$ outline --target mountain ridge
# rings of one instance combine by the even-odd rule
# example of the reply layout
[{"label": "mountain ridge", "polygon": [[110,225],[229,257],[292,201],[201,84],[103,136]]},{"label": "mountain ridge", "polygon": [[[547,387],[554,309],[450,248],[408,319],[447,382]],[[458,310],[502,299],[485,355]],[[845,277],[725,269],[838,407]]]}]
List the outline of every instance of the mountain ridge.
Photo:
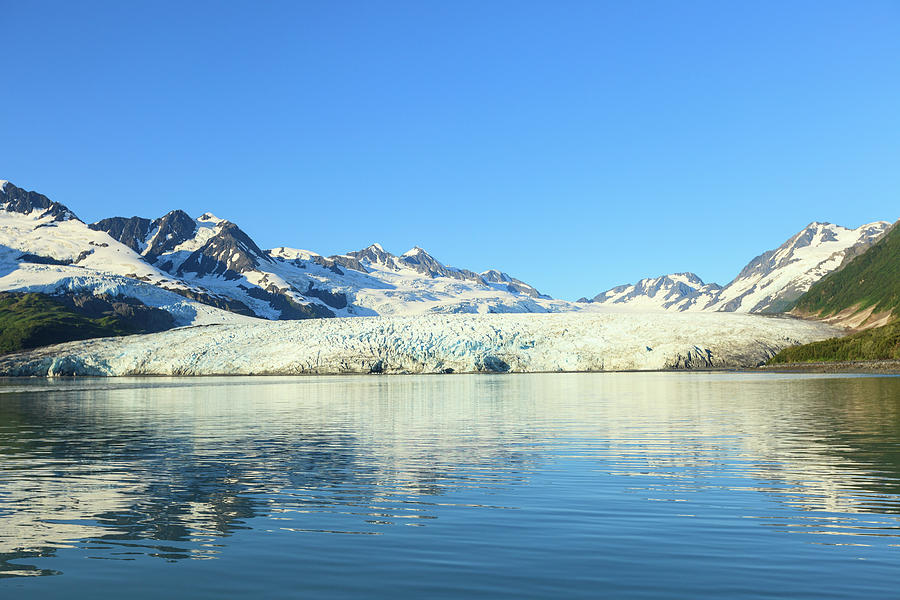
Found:
[{"label": "mountain ridge", "polygon": [[[750,260],[732,281],[723,286],[705,283],[691,272],[691,281],[676,281],[683,273],[643,279],[634,284],[619,285],[584,301],[600,304],[634,305],[662,310],[778,313],[788,309],[812,284],[845,264],[845,257],[858,253],[871,246],[891,225],[886,221],[877,221],[852,229],[820,221],[813,221],[778,247],[764,252]],[[667,292],[662,298],[657,298],[661,289]]]},{"label": "mountain ridge", "polygon": [[[158,218],[111,216],[86,225],[70,209],[40,194],[3,183],[0,209],[12,217],[0,243],[10,250],[2,252],[8,273],[0,279],[0,290],[57,293],[76,287],[117,288],[124,294],[148,297],[148,285],[190,300],[186,303],[168,297],[167,303],[180,305],[179,311],[197,311],[196,302],[242,315],[271,319],[291,319],[429,312],[552,312],[569,309],[566,303],[541,294],[532,286],[496,269],[482,274],[444,264],[419,246],[399,256],[388,252],[379,244],[329,257],[287,248],[263,249],[236,224],[207,212],[195,219],[177,208]],[[43,227],[48,235],[39,236],[33,233]],[[202,311],[209,318],[216,312]]]},{"label": "mountain ridge", "polygon": [[194,218],[178,208],[156,218],[113,216],[86,225],[66,206],[3,181],[0,185],[0,211],[8,225],[0,231],[1,291],[67,293],[93,289],[95,293],[128,295],[174,312],[180,325],[203,321],[226,322],[235,316],[282,320],[344,316],[407,315],[434,313],[549,312],[616,310],[707,312],[782,312],[820,278],[843,267],[876,242],[890,223],[879,221],[852,229],[815,220],[778,247],[753,257],[727,286],[706,282],[690,271],[645,278],[572,303],[551,298],[531,285],[495,268],[479,272],[444,264],[419,245],[399,255],[387,251],[380,243],[330,256],[286,246],[263,249],[239,225],[208,212]]},{"label": "mountain ridge", "polygon": [[867,249],[812,285],[791,307],[792,314],[826,320],[859,329],[864,329],[884,324],[900,317],[900,228],[897,221]]}]

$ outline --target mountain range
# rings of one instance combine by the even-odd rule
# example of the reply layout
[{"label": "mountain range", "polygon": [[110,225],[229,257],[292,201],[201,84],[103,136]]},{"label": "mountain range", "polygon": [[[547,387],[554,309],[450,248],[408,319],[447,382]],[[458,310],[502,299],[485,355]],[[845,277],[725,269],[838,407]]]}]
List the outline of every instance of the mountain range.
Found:
[{"label": "mountain range", "polygon": [[815,283],[873,245],[890,227],[890,222],[878,221],[852,229],[828,223],[816,222],[811,223],[776,249],[766,251],[750,261],[733,280],[724,286],[713,283],[706,283],[694,273],[679,273],[641,280],[634,284],[618,286],[590,298],[581,298],[579,302],[599,305],[646,310],[747,312],[756,313],[778,313],[786,311]]},{"label": "mountain range", "polygon": [[572,310],[571,304],[542,295],[536,288],[497,269],[480,273],[443,264],[419,246],[396,256],[375,243],[364,249],[333,256],[287,247],[263,250],[236,224],[207,213],[195,219],[178,209],[157,218],[111,217],[86,225],[69,208],[42,195],[4,181],[0,183],[0,292],[37,292],[56,296],[81,292],[130,297],[171,312],[179,325],[229,321],[235,316],[283,320],[330,317],[436,313],[549,312]]},{"label": "mountain range", "polygon": [[195,218],[178,209],[156,218],[115,216],[92,223],[83,223],[71,209],[42,195],[0,180],[0,292],[35,292],[56,297],[69,296],[68,306],[83,306],[84,300],[72,301],[71,296],[94,294],[112,307],[115,298],[129,298],[172,315],[174,325],[234,322],[249,319],[289,320],[314,318],[441,313],[566,312],[581,311],[783,312],[815,283],[865,251],[884,235],[890,224],[884,220],[853,229],[815,221],[781,245],[754,258],[725,286],[707,283],[691,272],[672,274],[620,286],[574,303],[551,298],[527,283],[495,269],[479,272],[443,264],[419,246],[397,256],[376,243],[360,250],[329,256],[285,246],[264,250],[236,224],[207,213]]}]

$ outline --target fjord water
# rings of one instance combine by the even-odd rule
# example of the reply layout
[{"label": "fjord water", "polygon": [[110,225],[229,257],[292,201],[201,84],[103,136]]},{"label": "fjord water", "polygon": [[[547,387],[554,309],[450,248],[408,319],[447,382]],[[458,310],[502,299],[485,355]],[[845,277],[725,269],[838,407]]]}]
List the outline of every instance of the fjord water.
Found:
[{"label": "fjord water", "polygon": [[0,388],[0,598],[128,597],[133,598],[303,597],[480,598],[893,598],[900,571],[900,377],[709,373],[489,375],[485,376],[8,380]]}]

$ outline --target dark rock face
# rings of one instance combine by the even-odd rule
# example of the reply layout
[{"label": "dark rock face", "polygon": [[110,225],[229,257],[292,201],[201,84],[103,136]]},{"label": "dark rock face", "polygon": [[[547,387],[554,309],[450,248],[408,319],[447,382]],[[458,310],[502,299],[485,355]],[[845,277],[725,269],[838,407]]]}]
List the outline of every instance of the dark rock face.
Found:
[{"label": "dark rock face", "polygon": [[8,182],[0,188],[0,209],[23,214],[30,214],[39,210],[41,218],[49,216],[55,221],[64,221],[77,218],[74,213],[62,204],[52,201],[45,196],[33,191],[27,191]]},{"label": "dark rock face", "polygon": [[274,260],[261,250],[250,237],[235,224],[228,222],[223,222],[219,228],[219,232],[208,240],[202,247],[192,253],[181,265],[178,269],[178,275],[185,273],[194,273],[200,276],[212,275],[221,276],[227,279],[237,279],[241,273],[257,269],[262,261],[270,263]]},{"label": "dark rock face", "polygon": [[666,364],[666,368],[675,369],[698,369],[711,368],[715,367],[715,359],[712,353],[709,349],[694,346],[688,349],[682,354],[680,353]]},{"label": "dark rock face", "polygon": [[355,258],[351,256],[341,255],[328,257],[326,260],[330,260],[335,264],[327,267],[332,269],[337,267],[334,265],[339,265],[349,269],[358,271],[364,273],[368,273],[368,271],[358,258]]},{"label": "dark rock face", "polygon": [[69,260],[61,260],[46,256],[42,256],[28,253],[18,256],[18,260],[36,264],[57,265],[61,265],[63,266],[72,264],[73,261]]},{"label": "dark rock face", "polygon": [[505,283],[508,291],[527,295],[536,298],[544,297],[549,298],[548,296],[544,296],[534,287],[522,281],[512,277],[506,273],[492,269],[480,274],[484,281],[495,283]]},{"label": "dark rock face", "polygon": [[236,299],[208,294],[180,288],[165,288],[184,297],[210,306],[238,314],[253,317],[257,316],[246,304]]},{"label": "dark rock face", "polygon": [[[373,244],[368,247],[359,251],[348,252],[346,256],[356,259],[358,264],[362,265],[362,261],[367,261],[371,263],[385,266],[397,270],[394,261],[397,258],[392,254],[387,252],[378,244]],[[332,257],[334,260],[338,257]]]},{"label": "dark rock face", "polygon": [[481,371],[499,373],[504,373],[509,371],[511,367],[507,362],[496,356],[491,355],[487,355],[476,361],[476,368]]},{"label": "dark rock face", "polygon": [[161,254],[174,250],[179,244],[192,238],[197,228],[195,221],[191,217],[181,210],[174,210],[159,218],[152,221],[141,217],[114,217],[105,219],[89,225],[91,229],[105,232],[118,241],[124,244],[136,252],[141,253],[146,243],[145,257],[148,262],[154,263]]},{"label": "dark rock face", "polygon": [[130,218],[120,217],[115,217],[104,219],[95,223],[89,224],[88,227],[93,230],[106,232],[112,237],[130,248],[136,252],[141,253],[143,244],[144,244],[151,229],[151,220],[135,216]]},{"label": "dark rock face", "polygon": [[438,277],[447,277],[460,280],[471,280],[483,284],[487,282],[478,274],[472,271],[447,267],[435,259],[422,248],[416,247],[411,252],[399,257],[399,261],[419,272],[427,275],[433,278]]},{"label": "dark rock face", "polygon": [[136,333],[149,333],[163,331],[173,327],[175,323],[171,314],[164,310],[147,306],[135,298],[120,296],[81,294],[67,294],[58,298],[63,305],[78,313],[91,318],[114,317]]},{"label": "dark rock face", "polygon": [[174,210],[151,223],[149,230],[153,236],[148,242],[148,246],[145,254],[148,261],[155,262],[160,255],[173,250],[179,245],[193,237],[197,229],[195,221],[182,210]]},{"label": "dark rock face", "polygon": [[541,294],[536,289],[529,285],[517,281],[509,283],[506,287],[509,292],[523,294],[537,298],[541,297]]},{"label": "dark rock face", "polygon": [[314,297],[319,299],[329,306],[336,309],[344,309],[348,304],[346,295],[342,293],[319,289],[313,287],[312,283],[310,283],[308,289],[302,292],[303,295],[309,297]]},{"label": "dark rock face", "polygon": [[279,311],[280,315],[279,320],[299,320],[315,318],[328,318],[336,316],[333,312],[323,307],[313,303],[307,304],[300,304],[278,290],[264,290],[255,286],[254,288],[244,288],[248,296],[267,302],[273,308]]},{"label": "dark rock face", "polygon": [[496,283],[509,283],[514,281],[518,281],[510,277],[507,273],[501,272],[497,270],[492,269],[484,272],[481,275],[485,281]]}]

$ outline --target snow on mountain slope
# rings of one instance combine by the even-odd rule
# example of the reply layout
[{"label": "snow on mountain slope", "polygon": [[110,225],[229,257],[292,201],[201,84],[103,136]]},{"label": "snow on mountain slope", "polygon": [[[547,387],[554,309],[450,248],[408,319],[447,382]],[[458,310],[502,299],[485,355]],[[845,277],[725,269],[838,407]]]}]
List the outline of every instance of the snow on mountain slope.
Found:
[{"label": "snow on mountain slope", "polygon": [[40,292],[50,294],[90,291],[95,294],[123,295],[138,299],[147,305],[167,310],[175,316],[179,325],[245,321],[237,316],[188,299],[172,290],[189,293],[189,287],[143,261],[135,252],[103,232],[91,230],[64,206],[33,192],[27,192],[5,181],[0,187],[0,290],[14,292]]},{"label": "snow on mountain slope", "polygon": [[261,250],[237,225],[207,213],[194,221],[179,210],[155,220],[115,217],[91,225],[91,229],[104,230],[141,254],[146,261],[185,283],[221,297],[229,297],[247,308],[255,315],[269,319],[461,312],[468,313],[512,312],[551,312],[577,309],[572,304],[542,296],[534,287],[497,270],[479,273],[442,264],[422,248],[417,247],[399,256],[386,251],[378,244],[346,254],[327,257],[310,251],[281,247],[268,251]]},{"label": "snow on mountain slope", "polygon": [[183,328],[156,334],[101,339],[63,344],[0,358],[0,375],[151,375],[508,372],[641,370],[755,366],[786,346],[834,336],[837,330],[823,324],[784,318],[716,313],[680,314],[675,313],[605,314],[572,313],[515,315],[436,315],[313,320]]},{"label": "snow on mountain slope", "polygon": [[746,312],[780,312],[803,294],[814,283],[843,264],[845,256],[871,244],[886,231],[891,223],[879,221],[851,229],[827,223],[813,222],[776,249],[768,251],[755,258],[725,287],[705,283],[693,273],[683,273],[642,280],[635,284],[615,287],[588,300],[583,298],[578,302],[588,302],[596,305],[645,310]]},{"label": "snow on mountain slope", "polygon": [[687,272],[643,279],[632,285],[618,286],[600,294],[589,300],[584,298],[578,301],[618,307],[626,307],[638,310],[664,310],[685,311],[696,305],[705,305],[723,289],[718,284],[706,284],[694,273]]},{"label": "snow on mountain slope", "polygon": [[851,229],[828,223],[813,222],[778,248],[754,258],[721,292],[714,303],[706,309],[713,310],[745,312],[780,312],[805,292],[814,283],[840,266],[847,252],[861,245],[869,245],[887,230],[891,223],[884,221],[879,221]]},{"label": "snow on mountain slope", "polygon": [[174,210],[157,219],[113,217],[90,225],[91,229],[106,232],[139,253],[143,260],[195,291],[191,297],[243,314],[270,319],[295,319],[335,316],[318,298],[310,301],[277,273],[277,261],[257,246],[253,240],[235,224],[207,213],[194,220],[181,210]]},{"label": "snow on mountain slope", "polygon": [[[435,313],[482,313],[629,310],[777,312],[817,280],[838,267],[847,255],[870,243],[888,227],[886,222],[873,223],[854,230],[823,223],[813,223],[781,246],[756,258],[726,287],[705,283],[693,273],[673,274],[615,288],[577,304],[549,298],[530,285],[498,270],[476,272],[443,264],[418,246],[398,256],[377,245],[333,257],[286,247],[265,251],[234,223],[207,213],[195,219],[177,209],[157,219],[113,217],[86,226],[67,207],[4,182],[0,187],[0,258],[7,266],[0,277],[0,290],[61,290],[79,286],[108,290],[127,290],[161,303],[157,290],[170,290],[190,300],[183,314],[208,311],[194,306],[200,303],[246,316],[283,320],[343,316],[404,315]],[[224,319],[214,309],[209,318]]]},{"label": "snow on mountain slope", "polygon": [[278,274],[301,290],[303,285],[310,286],[313,290],[327,290],[346,299],[347,307],[332,306],[339,315],[379,315],[443,313],[555,312],[575,309],[573,305],[540,295],[533,287],[498,271],[488,271],[483,274],[442,264],[421,248],[415,248],[400,256],[389,253],[376,243],[364,249],[337,256],[325,257],[304,251],[282,248],[271,250],[269,254],[296,269],[292,272],[282,269]]}]

